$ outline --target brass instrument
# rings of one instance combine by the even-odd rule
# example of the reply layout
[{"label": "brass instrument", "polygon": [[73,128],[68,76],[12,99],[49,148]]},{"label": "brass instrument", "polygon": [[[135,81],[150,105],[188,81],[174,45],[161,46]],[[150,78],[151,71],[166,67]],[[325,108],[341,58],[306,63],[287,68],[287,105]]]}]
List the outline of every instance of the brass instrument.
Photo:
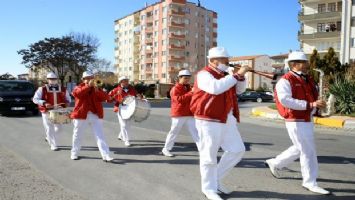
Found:
[{"label": "brass instrument", "polygon": [[96,79],[95,82],[95,87],[100,88],[104,87],[103,86],[103,84],[102,80],[98,79]]},{"label": "brass instrument", "polygon": [[[247,71],[250,72],[251,72],[267,78],[269,79],[276,80],[278,75],[277,74],[264,72],[259,71],[251,69],[252,70]],[[230,67],[236,68],[240,69],[239,68],[242,66],[238,64],[229,64]]]},{"label": "brass instrument", "polygon": [[324,86],[323,81],[324,73],[322,70],[315,68],[314,69],[312,69],[318,72],[319,72],[319,94],[318,99],[326,102],[326,106],[324,109],[320,109],[320,113],[319,114],[324,117],[330,116],[331,115],[335,113],[335,105],[334,107],[335,101],[335,96],[332,94],[331,93],[328,99],[328,101],[326,98],[324,94]]}]

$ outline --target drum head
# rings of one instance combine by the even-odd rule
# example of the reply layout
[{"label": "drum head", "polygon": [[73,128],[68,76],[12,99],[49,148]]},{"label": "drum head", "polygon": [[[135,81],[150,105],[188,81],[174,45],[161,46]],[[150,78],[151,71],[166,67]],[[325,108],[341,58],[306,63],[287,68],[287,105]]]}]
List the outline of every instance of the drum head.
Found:
[{"label": "drum head", "polygon": [[135,97],[129,96],[125,98],[123,102],[123,105],[120,106],[120,112],[122,119],[130,119],[133,115],[135,111],[136,107],[136,102]]}]

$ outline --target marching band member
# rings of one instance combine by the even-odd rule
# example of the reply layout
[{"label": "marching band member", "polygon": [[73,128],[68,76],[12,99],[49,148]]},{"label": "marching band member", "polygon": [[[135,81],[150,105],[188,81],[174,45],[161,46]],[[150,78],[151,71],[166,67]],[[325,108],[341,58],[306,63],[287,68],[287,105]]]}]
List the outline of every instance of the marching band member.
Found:
[{"label": "marching band member", "polygon": [[48,111],[55,108],[60,107],[66,107],[71,101],[70,95],[66,89],[62,86],[58,84],[58,79],[57,75],[52,72],[47,74],[47,79],[48,83],[43,86],[38,88],[33,97],[33,102],[38,105],[39,109],[42,114],[42,119],[45,130],[46,136],[46,140],[49,144],[51,150],[56,151],[58,150],[57,143],[56,135],[61,129],[61,124],[53,124],[49,119],[49,115]]},{"label": "marching band member", "polygon": [[110,155],[109,148],[105,140],[103,130],[103,118],[104,114],[103,109],[102,102],[110,100],[110,97],[104,92],[100,89],[95,86],[94,75],[90,72],[87,71],[83,73],[83,83],[79,84],[73,91],[72,94],[75,98],[75,106],[71,116],[73,120],[74,128],[73,133],[73,137],[71,153],[71,160],[77,160],[79,159],[78,155],[81,147],[80,143],[81,137],[86,127],[90,124],[93,129],[97,145],[101,154],[103,161],[108,162],[112,161],[113,159]]},{"label": "marching band member", "polygon": [[[245,147],[237,127],[237,122],[239,122],[239,111],[237,101],[237,94],[244,92],[246,85],[244,75],[250,69],[246,66],[241,67],[238,71],[236,70],[226,73],[229,55],[223,47],[215,47],[210,49],[207,57],[209,61],[208,65],[198,72],[194,87],[190,108],[194,115],[196,122],[196,127],[198,131],[199,139],[201,184],[202,191],[208,199],[215,200],[221,200],[220,193],[228,194],[231,192],[222,185],[222,180],[227,174],[242,158],[245,151]],[[218,164],[217,161],[217,155],[220,147],[225,151]]]},{"label": "marching band member", "polygon": [[114,106],[114,112],[116,112],[120,126],[120,132],[118,136],[118,139],[123,141],[127,147],[131,146],[130,141],[129,133],[131,126],[131,120],[122,119],[121,114],[119,108],[120,104],[122,104],[125,97],[130,96],[134,96],[142,99],[142,95],[138,94],[134,87],[129,84],[129,78],[125,76],[121,76],[118,81],[119,85],[109,93],[109,96],[115,100],[116,102]]},{"label": "marching band member", "polygon": [[165,144],[162,150],[163,155],[170,157],[175,156],[170,152],[174,145],[174,143],[184,124],[186,124],[189,131],[198,148],[198,135],[197,130],[195,126],[195,120],[191,111],[190,110],[190,104],[192,96],[192,91],[189,83],[191,74],[188,70],[180,70],[178,76],[178,81],[175,86],[171,89],[170,93],[171,99],[171,113],[172,121],[171,128],[167,136]]},{"label": "marching band member", "polygon": [[278,110],[281,116],[285,117],[285,122],[288,133],[293,145],[279,155],[274,158],[266,160],[265,163],[269,168],[272,174],[277,178],[278,176],[278,169],[281,169],[287,166],[297,159],[300,158],[301,171],[303,179],[302,186],[313,192],[323,194],[330,194],[330,192],[318,186],[316,181],[318,174],[318,164],[313,129],[314,129],[314,125],[312,121],[312,116],[315,112],[317,108],[324,108],[327,104],[322,100],[317,100],[318,96],[318,92],[315,83],[308,74],[309,68],[308,61],[305,54],[302,52],[293,52],[289,54],[288,62],[291,70],[280,79],[276,85],[275,92],[275,99]]}]

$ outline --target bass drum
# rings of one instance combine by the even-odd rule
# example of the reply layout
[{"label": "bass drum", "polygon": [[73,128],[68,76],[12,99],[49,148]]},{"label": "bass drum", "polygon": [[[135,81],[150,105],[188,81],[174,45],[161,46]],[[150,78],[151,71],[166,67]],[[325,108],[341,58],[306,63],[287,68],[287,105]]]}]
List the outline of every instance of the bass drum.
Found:
[{"label": "bass drum", "polygon": [[71,111],[69,109],[61,108],[63,109],[50,110],[49,113],[49,121],[53,123],[54,124],[67,124],[71,122],[70,115]]},{"label": "bass drum", "polygon": [[151,108],[151,106],[148,100],[135,98],[134,96],[128,96],[124,98],[123,102],[120,107],[120,112],[122,119],[129,120],[127,119],[131,119],[137,122],[141,122],[145,120],[149,117]]}]

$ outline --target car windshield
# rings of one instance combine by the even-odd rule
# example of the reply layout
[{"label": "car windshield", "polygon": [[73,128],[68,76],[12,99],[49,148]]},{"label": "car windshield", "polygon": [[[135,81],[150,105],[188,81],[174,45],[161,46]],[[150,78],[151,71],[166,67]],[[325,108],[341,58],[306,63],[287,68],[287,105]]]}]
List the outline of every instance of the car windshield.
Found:
[{"label": "car windshield", "polygon": [[19,82],[3,81],[5,82],[0,82],[0,92],[13,92],[17,91],[24,92],[30,92],[34,90],[34,88],[32,84],[28,82]]}]

